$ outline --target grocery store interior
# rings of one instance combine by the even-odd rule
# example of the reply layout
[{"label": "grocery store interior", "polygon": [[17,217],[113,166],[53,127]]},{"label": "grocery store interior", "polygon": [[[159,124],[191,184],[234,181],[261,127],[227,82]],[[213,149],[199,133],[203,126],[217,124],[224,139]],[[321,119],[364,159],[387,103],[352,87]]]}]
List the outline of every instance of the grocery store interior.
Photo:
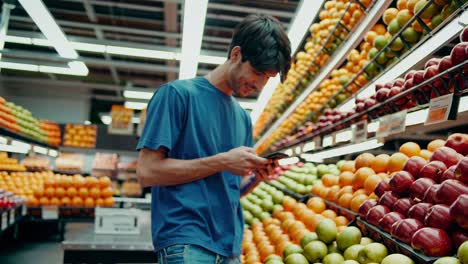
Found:
[{"label": "grocery store interior", "polygon": [[147,118],[146,106],[158,87],[173,80],[204,76],[227,60],[227,54],[234,27],[250,14],[272,15],[282,24],[290,39],[292,63],[284,82],[277,76],[269,79],[264,88],[245,97],[233,96],[251,117],[256,151],[259,156],[280,152],[290,156],[280,160],[272,181],[262,182],[247,195],[240,197],[245,224],[241,263],[292,264],[366,264],[371,263],[394,264],[468,264],[468,0],[30,0],[1,0],[0,37],[0,263],[157,263],[152,243],[150,218],[151,188],[142,188],[137,177],[137,144]]}]

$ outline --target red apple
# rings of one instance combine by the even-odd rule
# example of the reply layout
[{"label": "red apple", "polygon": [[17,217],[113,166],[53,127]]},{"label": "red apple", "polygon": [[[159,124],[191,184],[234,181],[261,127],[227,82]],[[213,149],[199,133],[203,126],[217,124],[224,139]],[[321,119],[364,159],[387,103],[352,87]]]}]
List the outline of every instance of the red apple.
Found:
[{"label": "red apple", "polygon": [[439,58],[432,58],[430,59],[426,62],[424,67],[425,69],[429,67],[434,65],[438,65],[440,60]]},{"label": "red apple", "polygon": [[361,218],[364,219],[365,219],[367,214],[370,209],[377,205],[378,205],[378,201],[375,199],[369,199],[362,203],[358,210],[358,212]]},{"label": "red apple", "polygon": [[376,92],[376,99],[378,102],[382,102],[386,100],[387,99],[390,92],[390,89],[386,88],[382,88]]},{"label": "red apple", "polygon": [[391,178],[389,183],[390,187],[390,190],[398,195],[403,196],[407,195],[409,192],[409,190],[414,181],[414,178],[409,172],[405,171],[399,171]]},{"label": "red apple", "polygon": [[424,194],[423,201],[427,203],[435,204],[436,202],[435,196],[436,196],[437,191],[440,186],[440,184],[435,184],[433,185],[427,189],[426,193]]},{"label": "red apple", "polygon": [[[424,76],[423,76],[425,81],[433,77],[438,74],[439,74],[438,67],[436,64],[425,69]],[[434,82],[432,83],[436,88],[441,89],[443,86],[443,82],[438,78],[432,81]]]},{"label": "red apple", "polygon": [[402,87],[404,83],[405,80],[402,78],[397,78],[393,83],[391,88],[390,89],[395,86]]},{"label": "red apple", "polygon": [[355,107],[356,112],[362,112],[366,110],[365,108],[365,104],[362,102],[356,104],[356,109]]},{"label": "red apple", "polygon": [[376,92],[383,88],[384,88],[384,84],[376,84],[375,86],[375,90]]},{"label": "red apple", "polygon": [[394,96],[398,94],[402,91],[402,88],[397,86],[395,86],[391,88],[389,94],[388,93],[388,98],[392,98]]},{"label": "red apple", "polygon": [[386,178],[384,179],[378,183],[374,191],[375,194],[379,197],[381,197],[385,192],[390,191],[390,187],[389,183],[390,179]]},{"label": "red apple", "polygon": [[[438,70],[439,72],[443,72],[452,67],[453,67],[452,63],[451,58],[450,56],[444,56],[440,61],[438,65]],[[448,78],[448,74],[445,74],[444,77],[447,78]]]},{"label": "red apple", "polygon": [[450,207],[446,205],[441,204],[437,204],[435,205],[434,205],[429,209],[425,218],[424,224],[427,226],[431,227],[440,228],[444,230],[449,230],[453,228],[455,223],[453,219],[450,215]]},{"label": "red apple", "polygon": [[419,174],[421,170],[427,163],[427,161],[421,157],[417,156],[413,156],[406,162],[403,168],[403,170],[408,172],[416,179],[420,178],[419,177]]},{"label": "red apple", "polygon": [[424,71],[422,70],[418,70],[413,76],[413,84],[416,85],[417,85],[423,82],[424,80]]},{"label": "red apple", "polygon": [[388,207],[381,205],[377,205],[370,209],[366,215],[366,221],[374,225],[375,226],[379,226],[379,222],[382,217],[390,212],[390,210]]},{"label": "red apple", "polygon": [[463,194],[468,194],[468,186],[457,180],[447,180],[440,184],[440,186],[436,193],[436,202],[442,204],[444,204],[450,206],[458,197],[459,196]]},{"label": "red apple", "polygon": [[391,231],[391,235],[397,239],[402,241],[405,243],[409,244],[411,241],[413,234],[418,230],[424,227],[424,225],[418,220],[410,218],[406,218],[408,219],[404,219],[400,220],[394,224],[394,226]]},{"label": "red apple", "polygon": [[355,104],[362,103],[364,103],[365,99],[366,98],[360,98],[356,97],[355,100]]},{"label": "red apple", "polygon": [[465,184],[468,184],[468,157],[463,157],[456,166],[454,173],[454,177],[458,180]]},{"label": "red apple", "polygon": [[410,188],[410,197],[419,201],[423,200],[424,196],[426,192],[431,186],[435,184],[435,181],[429,178],[420,178],[416,180]]},{"label": "red apple", "polygon": [[395,193],[391,191],[387,191],[381,196],[379,200],[379,204],[385,206],[389,208],[391,208],[395,202],[399,199],[399,196],[395,194]]},{"label": "red apple", "polygon": [[453,251],[451,241],[449,235],[444,230],[436,228],[428,227],[424,227],[417,231],[413,236],[411,241],[411,245],[414,249],[422,251],[425,255],[433,257],[440,257],[449,255]]},{"label": "red apple", "polygon": [[368,98],[364,101],[364,105],[365,109],[368,109],[375,105],[377,103],[375,99],[369,98]]},{"label": "red apple", "polygon": [[447,140],[445,144],[445,146],[453,149],[457,152],[463,155],[463,156],[468,155],[468,134],[457,133],[453,133],[455,134],[450,135]]},{"label": "red apple", "polygon": [[406,74],[404,78],[405,82],[406,81],[410,79],[413,78],[414,75],[416,71],[415,70],[411,70],[407,73]]},{"label": "red apple", "polygon": [[393,86],[393,82],[388,82],[384,84],[384,88],[391,89]]},{"label": "red apple", "polygon": [[464,229],[468,229],[468,195],[464,194],[460,195],[450,207],[450,214],[457,224]]},{"label": "red apple", "polygon": [[394,212],[397,212],[402,214],[403,215],[407,215],[408,210],[416,203],[410,198],[401,198],[394,204],[392,208]]},{"label": "red apple", "polygon": [[468,241],[468,231],[460,231],[462,230],[453,232],[452,231],[451,238],[454,248],[458,248],[463,242]]},{"label": "red apple", "polygon": [[460,42],[468,42],[468,27],[465,27],[461,33],[460,34]]},{"label": "red apple", "polygon": [[451,179],[455,179],[455,173],[456,165],[452,165],[454,166],[451,166],[443,173],[441,177],[440,182],[444,182],[446,180]]},{"label": "red apple", "polygon": [[[412,88],[414,85],[413,78],[409,78],[411,79],[406,80],[402,87],[402,90],[405,91]],[[410,93],[409,96],[411,96]]]},{"label": "red apple", "polygon": [[441,161],[431,161],[423,167],[419,173],[419,177],[424,178],[429,178],[433,179],[436,183],[439,183],[442,175],[445,171],[447,168],[445,164]]},{"label": "red apple", "polygon": [[418,203],[413,205],[408,211],[407,216],[409,218],[413,218],[418,220],[422,222],[423,223],[427,214],[428,210],[432,207],[432,204],[428,203],[425,203],[421,202],[423,203]]},{"label": "red apple", "polygon": [[391,212],[387,214],[379,221],[379,226],[386,232],[390,233],[392,229],[392,225],[400,220],[405,219],[405,216],[400,213],[396,212]]},{"label": "red apple", "polygon": [[461,63],[468,59],[468,55],[465,53],[465,49],[468,44],[467,42],[461,42],[463,43],[458,43],[452,50],[450,55],[452,60],[453,65],[456,65]]}]

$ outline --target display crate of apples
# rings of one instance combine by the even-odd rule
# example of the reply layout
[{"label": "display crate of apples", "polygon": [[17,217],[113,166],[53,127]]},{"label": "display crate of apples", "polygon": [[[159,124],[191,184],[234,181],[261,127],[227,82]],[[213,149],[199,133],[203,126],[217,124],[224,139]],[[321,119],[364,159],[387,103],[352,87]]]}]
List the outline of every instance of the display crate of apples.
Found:
[{"label": "display crate of apples", "polygon": [[[351,95],[356,93],[361,88],[365,88],[365,84],[387,69],[402,57],[412,51],[429,37],[444,24],[453,18],[453,13],[457,13],[466,8],[466,1],[399,0],[394,2],[384,13],[382,18],[383,24],[376,24],[366,35],[363,41],[371,46],[361,44],[360,48],[366,51],[367,60],[357,73],[347,76],[347,82],[341,83],[337,82],[338,88],[324,101],[312,100],[313,94],[320,95],[325,91],[323,85],[310,94],[311,99],[303,102],[259,147],[261,153],[270,148],[274,150],[286,147],[296,143],[296,141],[312,133],[318,134],[317,130],[325,128],[329,129],[338,127],[335,122],[347,119],[356,112],[360,112],[379,103],[374,94],[371,98],[358,99],[359,107],[351,112],[334,115],[335,120],[322,118],[319,122],[318,118],[325,109],[331,109],[338,105]],[[408,79],[403,79],[403,83],[398,82],[394,85],[387,85],[386,89],[390,90],[395,87],[392,92],[383,89],[379,96],[379,100],[384,102],[388,98],[394,97],[387,101],[392,106],[392,110],[410,108],[418,104],[425,104],[431,97],[435,97],[454,90],[453,85],[463,86],[463,81],[459,75],[456,80],[449,83],[448,74],[441,74],[436,82],[429,85],[423,85],[422,82],[466,60],[467,56],[465,49],[467,35],[466,30],[460,36],[461,43],[454,48],[451,55],[446,57],[442,63],[432,63],[430,68],[425,75],[417,76],[414,82],[407,80],[412,79],[413,74],[407,75]],[[335,73],[349,69],[346,65],[338,69],[334,69]],[[343,122],[338,125],[348,126],[349,122]],[[406,96],[394,96],[406,92]],[[419,87],[408,92],[414,85]],[[353,51],[348,56],[348,63],[352,55]],[[321,85],[330,80],[326,79]],[[364,83],[358,79],[365,79]],[[367,100],[367,106],[363,106]],[[259,120],[256,125],[263,121]]]},{"label": "display crate of apples", "polygon": [[5,152],[0,152],[0,171],[26,171],[26,167],[20,164],[18,160],[13,158],[9,158],[7,153]]},{"label": "display crate of apples", "polygon": [[70,124],[66,124],[65,127],[63,145],[67,147],[90,148],[94,148],[96,145],[97,126],[95,125]]}]

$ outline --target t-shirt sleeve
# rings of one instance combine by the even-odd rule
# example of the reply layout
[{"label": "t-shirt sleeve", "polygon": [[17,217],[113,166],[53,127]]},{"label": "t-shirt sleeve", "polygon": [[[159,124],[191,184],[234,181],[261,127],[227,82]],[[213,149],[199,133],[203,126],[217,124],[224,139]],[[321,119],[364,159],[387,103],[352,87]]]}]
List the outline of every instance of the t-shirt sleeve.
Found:
[{"label": "t-shirt sleeve", "polygon": [[145,147],[154,150],[156,150],[161,147],[166,147],[169,151],[173,148],[177,141],[184,124],[185,108],[182,96],[179,93],[173,86],[167,84],[160,87],[150,100],[147,109],[147,116],[144,128],[143,129],[142,134],[137,146],[137,150],[140,150]]}]

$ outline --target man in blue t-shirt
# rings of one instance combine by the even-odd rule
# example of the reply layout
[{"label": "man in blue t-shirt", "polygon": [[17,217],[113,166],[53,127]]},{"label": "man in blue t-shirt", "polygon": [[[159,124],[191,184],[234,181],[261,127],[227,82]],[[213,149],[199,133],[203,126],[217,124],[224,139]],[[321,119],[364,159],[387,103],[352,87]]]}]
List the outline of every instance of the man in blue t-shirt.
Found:
[{"label": "man in blue t-shirt", "polygon": [[250,117],[240,106],[232,95],[243,97],[255,91],[260,91],[269,79],[280,73],[282,81],[289,70],[291,58],[290,42],[279,21],[271,16],[259,15],[251,15],[242,21],[236,28],[229,48],[227,61],[203,77],[174,81],[161,86],[149,102],[145,127],[137,147],[139,151],[137,175],[142,186],[152,186],[152,237],[159,264],[170,263],[198,263],[202,264],[227,263],[240,263],[241,246],[243,234],[243,220],[240,196],[246,193],[261,180],[270,180],[274,166],[272,162],[257,156],[253,148],[252,126]]}]

